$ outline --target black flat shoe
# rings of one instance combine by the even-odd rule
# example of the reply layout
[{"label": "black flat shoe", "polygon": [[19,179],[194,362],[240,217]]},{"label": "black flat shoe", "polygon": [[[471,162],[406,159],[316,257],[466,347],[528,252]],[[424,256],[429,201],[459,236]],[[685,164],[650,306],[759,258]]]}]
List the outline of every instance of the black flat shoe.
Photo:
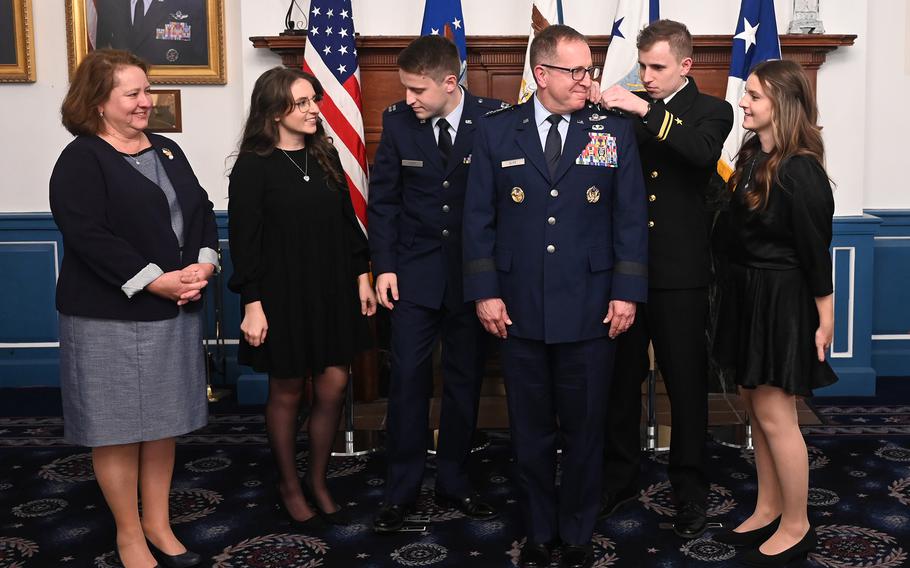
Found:
[{"label": "black flat shoe", "polygon": [[613,514],[621,507],[625,504],[637,498],[640,493],[634,488],[626,488],[618,492],[606,491],[603,496],[601,502],[601,508],[598,515],[598,520],[602,520],[607,518]]},{"label": "black flat shoe", "polygon": [[307,477],[305,477],[301,485],[305,498],[313,505],[317,513],[328,525],[345,526],[353,524],[354,520],[347,510],[339,506],[338,510],[331,513],[327,512],[320,508],[316,499],[315,494],[310,485]]},{"label": "black flat shoe", "polygon": [[699,537],[704,533],[707,527],[706,512],[704,505],[691,501],[687,501],[682,503],[677,512],[674,520],[673,529],[674,533],[681,538],[692,539]]},{"label": "black flat shoe", "polygon": [[551,560],[551,552],[546,544],[538,543],[531,541],[526,541],[521,551],[518,562],[519,568],[546,568],[550,566]]},{"label": "black flat shoe", "polygon": [[159,549],[146,538],[147,544],[153,556],[166,568],[190,568],[198,566],[202,563],[202,556],[196,553],[188,550],[182,554],[174,555],[168,555]]},{"label": "black flat shoe", "polygon": [[481,500],[477,493],[463,497],[456,497],[436,492],[435,497],[436,504],[443,507],[453,507],[469,518],[476,520],[489,520],[497,518],[499,514],[491,505]]},{"label": "black flat shoe", "polygon": [[744,565],[760,568],[764,568],[783,567],[792,561],[805,559],[809,553],[815,549],[817,541],[817,536],[814,527],[810,527],[805,536],[796,544],[780,553],[772,555],[767,555],[761,552],[757,549],[752,549],[743,553],[741,560]]},{"label": "black flat shoe", "polygon": [[592,568],[594,559],[592,546],[590,544],[586,545],[566,545],[563,547],[559,565],[562,568]]},{"label": "black flat shoe", "polygon": [[403,526],[407,515],[412,508],[412,505],[400,504],[384,504],[373,520],[373,528],[376,533],[390,533],[399,531]]},{"label": "black flat shoe", "polygon": [[724,530],[712,536],[713,541],[737,547],[750,547],[759,545],[765,541],[776,532],[782,518],[779,516],[768,525],[753,530],[741,532],[736,532],[733,530]]},{"label": "black flat shoe", "polygon": [[306,520],[301,521],[294,518],[290,513],[283,502],[280,497],[276,506],[285,520],[289,521],[292,527],[296,530],[304,532],[308,532],[319,531],[327,529],[329,525],[322,519],[318,512]]}]

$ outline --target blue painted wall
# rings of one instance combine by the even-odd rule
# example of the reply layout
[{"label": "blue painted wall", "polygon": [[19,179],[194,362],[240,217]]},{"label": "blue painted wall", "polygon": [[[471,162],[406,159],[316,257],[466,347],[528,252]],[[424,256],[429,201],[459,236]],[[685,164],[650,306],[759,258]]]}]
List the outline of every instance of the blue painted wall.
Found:
[{"label": "blue painted wall", "polygon": [[[838,383],[816,393],[820,395],[874,395],[876,376],[910,376],[910,210],[885,211],[868,211],[862,216],[835,217],[832,252],[835,281],[835,333],[831,362],[841,379]],[[0,214],[0,387],[19,386],[56,385],[58,373],[57,319],[53,301],[57,270],[63,253],[61,237],[49,214]],[[240,318],[239,297],[226,289],[226,276],[212,283],[218,287],[223,298],[225,372],[213,375],[216,383],[233,383],[239,374],[251,371],[236,364],[236,355]],[[232,267],[227,237],[226,212],[217,213],[223,258],[223,275],[231,275]],[[207,338],[215,338],[214,288],[206,294]]]}]

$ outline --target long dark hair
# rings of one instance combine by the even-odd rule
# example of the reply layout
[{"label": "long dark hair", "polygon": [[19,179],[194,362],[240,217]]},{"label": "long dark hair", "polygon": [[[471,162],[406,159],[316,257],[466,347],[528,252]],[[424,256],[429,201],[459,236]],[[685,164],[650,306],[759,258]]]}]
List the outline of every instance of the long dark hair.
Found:
[{"label": "long dark hair", "polygon": [[[805,73],[798,63],[785,60],[772,60],[760,63],[751,72],[760,82],[765,93],[772,102],[771,122],[774,147],[768,158],[754,168],[752,188],[744,197],[751,210],[763,210],[767,205],[773,183],[780,182],[778,175],[780,165],[787,159],[796,155],[806,155],[812,157],[824,168],[824,146],[820,128],[817,124],[817,107],[813,90]],[[728,182],[729,188],[736,188],[751,172],[754,162],[762,148],[757,134],[747,135],[737,155],[736,169]]]},{"label": "long dark hair", "polygon": [[[299,79],[306,80],[314,88],[316,101],[322,98],[324,91],[316,77],[302,70],[284,67],[276,67],[265,72],[257,79],[251,97],[249,114],[244,127],[238,154],[253,153],[260,156],[268,156],[274,151],[279,140],[278,124],[274,118],[285,115],[294,109],[295,101],[291,93],[291,86]],[[332,141],[327,137],[320,117],[317,122],[316,133],[305,135],[305,143],[311,155],[315,157],[329,179],[340,189],[347,189],[346,179]]]}]

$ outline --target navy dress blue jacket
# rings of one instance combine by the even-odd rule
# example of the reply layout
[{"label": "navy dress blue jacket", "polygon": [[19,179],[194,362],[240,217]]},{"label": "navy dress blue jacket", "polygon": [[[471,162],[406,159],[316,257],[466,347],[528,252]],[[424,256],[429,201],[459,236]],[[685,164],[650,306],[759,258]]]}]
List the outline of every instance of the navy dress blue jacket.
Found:
[{"label": "navy dress blue jacket", "polygon": [[[634,130],[629,120],[605,113],[590,105],[573,113],[555,176],[551,180],[535,122],[534,103],[530,101],[481,119],[476,138],[464,214],[464,283],[466,300],[501,297],[512,322],[508,334],[521,338],[556,343],[575,342],[606,336],[610,327],[602,323],[612,299],[639,302],[647,301],[647,222],[644,186]],[[610,145],[615,143],[615,155],[609,152]]]},{"label": "navy dress blue jacket", "polygon": [[392,105],[383,113],[383,132],[371,173],[368,212],[370,252],[374,274],[396,272],[400,299],[437,310],[444,304],[452,310],[463,304],[461,233],[464,198],[471,163],[475,129],[481,117],[492,109],[501,109],[504,103],[498,100],[479,98],[464,91],[464,108],[448,164],[444,166],[438,150],[431,120],[420,120],[404,101]]},{"label": "navy dress blue jacket", "polygon": [[[77,136],[63,151],[57,161],[50,180],[50,204],[54,219],[63,236],[64,254],[57,284],[56,304],[58,311],[69,315],[137,321],[153,321],[176,317],[179,309],[175,302],[142,290],[130,298],[121,290],[122,286],[151,262],[166,272],[177,270],[198,261],[199,251],[203,246],[217,251],[218,243],[213,207],[180,147],[168,138],[148,133],[148,137],[174,188],[183,215],[184,229],[182,255],[170,221],[170,212],[166,196],[160,188],[124,160],[124,156],[98,136]],[[189,311],[201,309],[203,302],[191,302],[182,308]]]}]

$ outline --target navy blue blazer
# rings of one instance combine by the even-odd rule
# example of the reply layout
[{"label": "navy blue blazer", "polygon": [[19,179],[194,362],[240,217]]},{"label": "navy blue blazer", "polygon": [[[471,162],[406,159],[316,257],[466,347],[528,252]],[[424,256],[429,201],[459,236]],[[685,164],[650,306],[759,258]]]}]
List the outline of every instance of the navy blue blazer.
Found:
[{"label": "navy blue blazer", "polygon": [[[54,219],[63,236],[64,253],[57,285],[56,306],[61,313],[90,317],[140,321],[162,320],[176,317],[179,308],[174,302],[141,290],[130,299],[120,288],[151,262],[166,272],[177,270],[198,261],[200,248],[207,247],[217,251],[218,243],[213,206],[197,179],[180,147],[168,138],[149,133],[148,137],[160,159],[176,193],[184,219],[183,257],[170,223],[170,212],[166,196],[161,189],[128,163],[112,146],[97,136],[77,136],[63,151],[57,161],[50,180],[50,204]],[[202,302],[191,302],[183,308],[194,312],[202,307]]]},{"label": "navy blue blazer", "polygon": [[[548,170],[535,121],[533,100],[483,118],[477,132],[465,208],[464,231],[465,299],[502,298],[513,324],[509,328],[509,335],[552,343],[574,342],[605,336],[610,328],[602,323],[611,299],[644,302],[647,296],[647,222],[644,186],[634,131],[630,121],[589,106],[572,114],[561,158],[552,180]],[[615,154],[608,151],[615,143]]]},{"label": "navy blue blazer", "polygon": [[383,113],[383,130],[371,173],[368,208],[369,239],[373,273],[377,275],[389,272],[397,273],[399,298],[437,310],[444,304],[452,310],[463,304],[461,232],[464,198],[472,156],[475,129],[480,118],[492,109],[501,109],[505,103],[495,99],[478,98],[465,91],[463,112],[448,164],[444,167],[438,151],[431,120],[420,120],[404,101],[392,105]]}]

